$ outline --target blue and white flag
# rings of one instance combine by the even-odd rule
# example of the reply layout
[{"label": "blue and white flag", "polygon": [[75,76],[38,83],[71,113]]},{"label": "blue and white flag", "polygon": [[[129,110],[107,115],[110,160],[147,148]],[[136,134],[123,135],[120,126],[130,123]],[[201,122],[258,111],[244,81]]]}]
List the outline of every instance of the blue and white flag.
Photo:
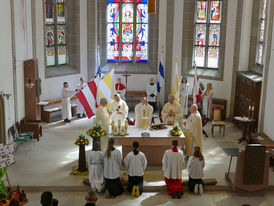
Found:
[{"label": "blue and white flag", "polygon": [[159,65],[158,74],[157,87],[157,91],[159,94],[161,90],[164,86],[165,84],[165,73],[164,68],[162,62],[162,56],[161,54],[161,59]]},{"label": "blue and white flag", "polygon": [[99,49],[98,47],[97,58],[97,71],[96,76],[100,75],[99,76],[100,80],[101,78],[101,70],[100,57]]}]

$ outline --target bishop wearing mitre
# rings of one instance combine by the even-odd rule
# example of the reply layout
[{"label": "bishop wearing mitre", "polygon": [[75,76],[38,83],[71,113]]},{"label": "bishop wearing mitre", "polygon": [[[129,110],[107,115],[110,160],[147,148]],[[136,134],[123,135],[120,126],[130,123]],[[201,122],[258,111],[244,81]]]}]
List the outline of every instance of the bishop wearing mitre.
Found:
[{"label": "bishop wearing mitre", "polygon": [[121,99],[119,94],[115,94],[114,97],[114,102],[113,100],[110,104],[109,110],[111,114],[110,118],[112,122],[113,121],[116,121],[121,120],[121,122],[125,122],[126,119],[128,115],[128,110],[129,110],[127,105],[125,101]]},{"label": "bishop wearing mitre", "polygon": [[170,125],[173,125],[177,121],[182,129],[183,123],[183,113],[181,105],[175,101],[175,96],[172,94],[171,93],[168,97],[168,103],[165,104],[162,110],[162,117],[164,122]]},{"label": "bishop wearing mitre", "polygon": [[101,126],[103,130],[104,130],[108,133],[106,134],[108,135],[101,137],[101,148],[102,150],[107,148],[108,138],[109,131],[110,119],[110,114],[111,112],[107,110],[106,105],[107,107],[107,99],[105,98],[101,98],[100,100],[100,104],[97,109],[96,116],[96,122],[100,123]]},{"label": "bishop wearing mitre", "polygon": [[141,103],[137,104],[135,107],[135,125],[140,128],[144,127],[143,126],[142,122],[143,124],[144,119],[148,119],[149,125],[150,125],[152,117],[153,111],[153,107],[150,105],[149,105],[147,100],[146,97],[141,97]]}]

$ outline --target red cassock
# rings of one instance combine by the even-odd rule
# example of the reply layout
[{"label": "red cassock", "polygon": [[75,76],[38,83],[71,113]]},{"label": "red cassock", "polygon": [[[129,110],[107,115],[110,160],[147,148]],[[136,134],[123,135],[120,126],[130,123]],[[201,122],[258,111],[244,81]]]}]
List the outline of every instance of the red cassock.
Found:
[{"label": "red cassock", "polygon": [[167,186],[167,191],[169,195],[170,195],[175,192],[183,192],[182,181],[182,179],[169,179],[165,177],[165,181]]},{"label": "red cassock", "polygon": [[121,83],[116,83],[115,86],[116,91],[120,91],[125,89],[126,87]]}]

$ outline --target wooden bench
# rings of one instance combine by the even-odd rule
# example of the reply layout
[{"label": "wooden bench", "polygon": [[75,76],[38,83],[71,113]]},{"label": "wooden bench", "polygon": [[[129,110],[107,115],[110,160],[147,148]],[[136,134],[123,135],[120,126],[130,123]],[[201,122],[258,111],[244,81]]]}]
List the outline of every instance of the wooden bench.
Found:
[{"label": "wooden bench", "polygon": [[[62,110],[62,108],[63,107],[59,106],[48,108],[44,108],[46,107],[54,105],[60,105],[62,102],[62,98],[58,98],[56,99],[48,100],[44,100],[44,102],[48,102],[47,104],[41,105],[41,118],[43,122],[51,123],[50,122],[50,114],[56,112],[58,112]],[[72,104],[71,107],[72,112],[72,116],[75,116],[74,111],[77,106],[76,104]],[[72,101],[77,100],[77,96],[72,96],[70,100]]]},{"label": "wooden bench", "polygon": [[136,105],[137,104],[140,102],[140,98],[143,96],[147,97],[146,96],[146,92],[144,91],[127,91],[125,97],[126,97],[126,101],[127,103],[131,103],[131,108],[133,108],[133,110]]},{"label": "wooden bench", "polygon": [[[269,145],[274,145],[274,141],[269,137],[266,134],[262,133],[251,133],[249,139],[250,139],[249,143],[261,144],[266,146]],[[274,152],[272,148],[268,148],[267,146],[267,151],[269,151],[270,155],[270,166],[273,166],[273,172],[274,170]],[[258,138],[258,137],[262,137],[263,139]]]},{"label": "wooden bench", "polygon": [[[221,110],[222,115],[221,113],[222,120],[221,118],[222,121],[226,119],[226,114],[227,104],[227,100],[214,98],[212,100],[212,106],[221,106],[222,109]],[[193,97],[194,96],[190,95],[188,97],[188,107],[190,107],[193,101]]]}]

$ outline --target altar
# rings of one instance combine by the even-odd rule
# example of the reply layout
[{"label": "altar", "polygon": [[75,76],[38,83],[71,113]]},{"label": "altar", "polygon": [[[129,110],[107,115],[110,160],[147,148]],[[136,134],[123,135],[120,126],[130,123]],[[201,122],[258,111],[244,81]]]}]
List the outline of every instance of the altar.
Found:
[{"label": "altar", "polygon": [[171,144],[173,140],[177,139],[180,147],[181,146],[183,148],[185,141],[185,137],[183,133],[181,136],[176,137],[169,134],[169,130],[172,129],[172,126],[167,126],[167,129],[159,130],[152,130],[148,129],[146,132],[150,133],[150,137],[142,137],[141,134],[146,130],[133,126],[129,126],[128,131],[129,134],[126,136],[109,136],[115,138],[115,145],[121,145],[122,147],[122,152],[123,158],[133,149],[132,146],[133,141],[138,141],[140,145],[139,150],[143,152],[146,156],[148,163],[149,166],[161,166],[162,164],[162,160],[164,153],[167,149],[171,149]]}]

